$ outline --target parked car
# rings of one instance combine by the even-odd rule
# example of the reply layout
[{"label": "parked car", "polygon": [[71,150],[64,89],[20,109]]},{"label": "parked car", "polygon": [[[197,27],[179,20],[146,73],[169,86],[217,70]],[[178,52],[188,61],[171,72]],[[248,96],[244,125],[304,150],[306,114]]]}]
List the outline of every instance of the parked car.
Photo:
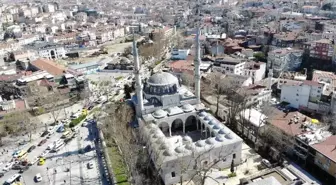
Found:
[{"label": "parked car", "polygon": [[29,169],[29,166],[22,166],[19,172],[19,173],[23,173],[25,171]]},{"label": "parked car", "polygon": [[0,173],[0,178],[4,176],[4,173]]},{"label": "parked car", "polygon": [[85,152],[88,152],[92,150],[92,148],[90,144],[88,144],[84,149]]},{"label": "parked car", "polygon": [[40,173],[37,173],[35,176],[35,181],[37,182],[41,182],[42,181],[42,177]]},{"label": "parked car", "polygon": [[49,152],[50,151],[46,150],[39,155],[41,157],[45,157]]},{"label": "parked car", "polygon": [[35,149],[36,147],[37,146],[33,145],[26,151],[29,153]]},{"label": "parked car", "polygon": [[41,135],[41,137],[44,137],[49,134],[49,131],[44,131]]},{"label": "parked car", "polygon": [[271,168],[272,166],[272,165],[268,160],[264,159],[262,159],[261,163],[262,161],[262,165],[263,163],[266,167]]},{"label": "parked car", "polygon": [[39,144],[38,145],[38,146],[42,146],[43,144],[47,142],[47,139],[42,139],[44,140],[41,140]]},{"label": "parked car", "polygon": [[26,140],[19,142],[20,147],[21,146],[24,145],[28,143],[28,141],[24,141]]},{"label": "parked car", "polygon": [[90,161],[87,165],[87,166],[88,169],[92,169],[93,167],[93,163],[91,162]]},{"label": "parked car", "polygon": [[20,170],[21,169],[21,165],[15,164],[17,165],[13,165],[12,168],[14,170]]},{"label": "parked car", "polygon": [[4,172],[5,170],[5,172],[10,170],[14,164],[14,162],[10,162],[8,163],[7,163],[3,169]]},{"label": "parked car", "polygon": [[95,107],[92,105],[88,107],[88,110],[91,110]]},{"label": "parked car", "polygon": [[39,161],[39,157],[36,157],[32,160],[31,160],[29,164],[30,166],[34,164]]}]

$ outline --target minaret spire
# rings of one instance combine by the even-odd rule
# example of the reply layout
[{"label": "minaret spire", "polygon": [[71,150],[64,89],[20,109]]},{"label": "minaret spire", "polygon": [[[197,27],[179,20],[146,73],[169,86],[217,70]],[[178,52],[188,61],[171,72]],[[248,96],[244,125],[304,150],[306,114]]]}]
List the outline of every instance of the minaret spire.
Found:
[{"label": "minaret spire", "polygon": [[[201,103],[200,96],[200,66],[201,62],[200,45],[200,20],[197,21],[199,21],[197,25],[196,43],[196,55],[194,64],[195,68],[195,73],[194,71],[195,79],[195,92],[197,100],[197,103]],[[199,0],[197,6],[196,12],[197,11],[198,18],[200,18],[199,13],[200,9]]]},{"label": "minaret spire", "polygon": [[138,55],[137,46],[134,35],[134,32],[133,34],[133,48],[134,66],[134,74],[136,82],[136,87],[137,103],[137,107],[136,105],[137,111],[136,110],[137,114],[139,116],[143,115],[142,114],[142,110],[144,109],[143,104],[143,99],[142,84],[140,72],[140,64]]}]

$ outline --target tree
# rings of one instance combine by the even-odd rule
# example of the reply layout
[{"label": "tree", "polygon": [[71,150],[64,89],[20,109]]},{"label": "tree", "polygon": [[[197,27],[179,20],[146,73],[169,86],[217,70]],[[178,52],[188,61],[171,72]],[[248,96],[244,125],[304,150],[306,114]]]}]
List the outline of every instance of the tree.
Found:
[{"label": "tree", "polygon": [[267,59],[264,53],[260,52],[256,53],[252,56],[254,57],[256,61],[267,62]]},{"label": "tree", "polygon": [[195,82],[194,77],[193,75],[189,73],[184,72],[181,74],[180,81],[181,79],[181,84],[182,84],[193,89],[191,90],[194,90],[194,84]]},{"label": "tree", "polygon": [[124,87],[125,99],[130,99],[131,97],[132,88],[127,84],[125,84]]},{"label": "tree", "polygon": [[134,181],[134,184],[158,184],[158,179],[155,174],[149,179],[149,168],[150,160],[143,146],[139,143],[137,141],[134,134],[138,134],[133,132],[130,124],[134,119],[134,109],[127,104],[121,104],[111,104],[107,105],[106,109],[106,113],[108,113],[108,117],[102,118],[103,125],[101,127],[108,145],[114,145],[119,148],[124,159],[124,163],[125,163],[128,169],[128,177]]},{"label": "tree", "polygon": [[122,56],[127,57],[127,56],[132,54],[132,48],[130,45],[129,47],[125,48],[123,54],[122,52]]}]

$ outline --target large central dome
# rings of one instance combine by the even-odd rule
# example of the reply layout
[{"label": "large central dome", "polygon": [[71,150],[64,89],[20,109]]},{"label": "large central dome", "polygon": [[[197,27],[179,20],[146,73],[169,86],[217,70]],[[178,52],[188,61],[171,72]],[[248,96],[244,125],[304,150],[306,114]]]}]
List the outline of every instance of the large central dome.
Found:
[{"label": "large central dome", "polygon": [[149,78],[147,82],[149,85],[156,86],[163,86],[168,85],[179,84],[178,79],[178,78],[171,74],[166,72],[160,72],[153,75]]}]

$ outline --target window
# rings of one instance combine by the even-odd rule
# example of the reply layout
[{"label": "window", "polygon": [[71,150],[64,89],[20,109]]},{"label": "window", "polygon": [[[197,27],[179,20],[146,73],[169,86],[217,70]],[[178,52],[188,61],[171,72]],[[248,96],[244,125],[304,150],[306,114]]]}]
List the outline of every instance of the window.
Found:
[{"label": "window", "polygon": [[317,89],[317,93],[320,93],[322,91],[318,90]]},{"label": "window", "polygon": [[234,160],[236,158],[236,154],[234,152],[233,157]]},{"label": "window", "polygon": [[299,94],[296,94],[296,96],[299,96]]},{"label": "window", "polygon": [[175,172],[171,172],[171,176],[174,177],[176,176]]}]

